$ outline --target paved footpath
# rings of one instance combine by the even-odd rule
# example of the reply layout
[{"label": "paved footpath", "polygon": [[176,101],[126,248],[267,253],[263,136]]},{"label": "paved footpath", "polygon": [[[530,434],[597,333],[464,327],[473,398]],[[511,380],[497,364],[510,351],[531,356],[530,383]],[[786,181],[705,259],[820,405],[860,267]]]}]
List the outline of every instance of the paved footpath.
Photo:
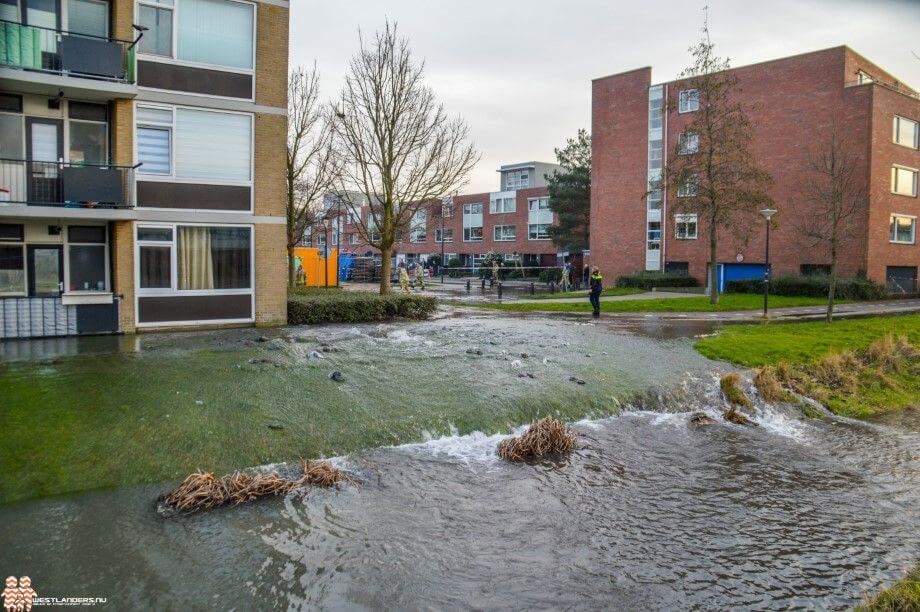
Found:
[{"label": "paved footpath", "polygon": [[[700,297],[704,294],[657,291],[651,291],[642,293],[612,296],[602,296],[600,301],[605,302],[659,299],[684,298]],[[585,302],[589,299],[586,293],[584,296],[565,298],[555,298],[538,299],[526,298],[507,300],[508,303],[570,303]]]},{"label": "paved footpath", "polygon": [[[674,320],[695,320],[736,322],[763,321],[762,310],[752,311],[698,312],[614,313],[602,313],[602,317],[618,318],[636,320],[661,319]],[[893,300],[849,303],[835,306],[835,318],[900,314],[920,312],[920,299]],[[823,319],[827,308],[823,306],[809,306],[807,307],[796,307],[776,308],[769,310],[769,321]]]}]

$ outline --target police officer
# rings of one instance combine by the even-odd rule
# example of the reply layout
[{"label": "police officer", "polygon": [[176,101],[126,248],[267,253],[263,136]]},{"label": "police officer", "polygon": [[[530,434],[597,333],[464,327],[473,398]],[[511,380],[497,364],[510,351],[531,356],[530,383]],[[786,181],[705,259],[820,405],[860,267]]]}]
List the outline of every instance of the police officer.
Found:
[{"label": "police officer", "polygon": [[602,276],[598,267],[594,267],[590,279],[590,290],[589,297],[593,310],[593,315],[596,319],[600,314],[600,296],[603,289],[602,282]]}]

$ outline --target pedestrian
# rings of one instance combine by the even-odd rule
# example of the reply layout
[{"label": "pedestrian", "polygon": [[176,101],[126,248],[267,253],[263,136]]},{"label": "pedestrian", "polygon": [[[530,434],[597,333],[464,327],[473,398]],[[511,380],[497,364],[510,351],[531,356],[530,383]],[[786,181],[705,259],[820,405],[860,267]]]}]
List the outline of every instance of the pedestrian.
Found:
[{"label": "pedestrian", "polygon": [[596,319],[600,314],[600,297],[603,289],[602,282],[602,276],[598,268],[594,267],[593,272],[590,276],[590,290],[589,299],[593,309],[593,315]]},{"label": "pedestrian", "polygon": [[421,262],[417,262],[415,268],[415,280],[418,284],[420,286],[421,290],[425,290],[424,277],[424,269]]},{"label": "pedestrian", "polygon": [[409,286],[409,278],[408,274],[407,269],[404,263],[399,263],[399,279],[402,290],[406,293],[410,293]]},{"label": "pedestrian", "polygon": [[569,287],[568,264],[564,263],[561,270],[561,278],[560,280],[562,288],[562,292],[564,293],[568,291]]},{"label": "pedestrian", "polygon": [[493,282],[499,282],[500,280],[499,276],[500,272],[498,263],[497,259],[493,259],[492,264],[492,278]]}]

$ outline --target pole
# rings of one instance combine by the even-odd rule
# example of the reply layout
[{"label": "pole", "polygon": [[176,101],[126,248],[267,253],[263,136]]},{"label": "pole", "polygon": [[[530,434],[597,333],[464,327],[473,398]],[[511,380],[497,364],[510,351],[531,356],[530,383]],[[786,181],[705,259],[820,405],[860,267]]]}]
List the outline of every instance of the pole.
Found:
[{"label": "pole", "polygon": [[770,257],[769,253],[770,237],[770,219],[765,220],[767,225],[766,230],[765,257],[764,288],[763,317],[767,319],[768,313],[768,299],[770,279]]},{"label": "pole", "polygon": [[328,277],[328,266],[329,234],[327,220],[325,217],[323,221],[324,233],[324,270],[325,288],[329,288]]},{"label": "pole", "polygon": [[336,254],[336,267],[335,265],[336,281],[335,286],[339,287],[340,281],[339,277],[340,275],[340,255],[342,246],[341,241],[342,237],[341,233],[342,225],[342,220],[341,213],[342,211],[341,198],[338,198],[338,208],[336,224],[336,247],[337,245]]},{"label": "pole", "polygon": [[444,283],[444,271],[445,263],[444,258],[445,254],[444,239],[445,239],[444,232],[444,211],[442,206],[440,221],[441,241],[441,253],[440,264],[441,280],[442,286]]}]

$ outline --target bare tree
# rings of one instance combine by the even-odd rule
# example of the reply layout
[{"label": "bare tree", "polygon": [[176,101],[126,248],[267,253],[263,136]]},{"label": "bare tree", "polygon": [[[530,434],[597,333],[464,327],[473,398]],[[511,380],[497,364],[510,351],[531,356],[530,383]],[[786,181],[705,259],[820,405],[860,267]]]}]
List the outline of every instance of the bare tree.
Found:
[{"label": "bare tree", "polygon": [[315,65],[309,72],[300,67],[291,72],[288,88],[288,130],[286,164],[287,202],[286,207],[287,225],[288,279],[289,285],[294,285],[294,249],[307,228],[317,225],[322,214],[322,198],[332,187],[337,171],[331,143],[331,131],[323,105],[319,102],[319,76]]},{"label": "bare tree", "polygon": [[468,140],[468,128],[462,119],[449,117],[430,89],[423,84],[424,63],[414,63],[407,39],[398,36],[396,25],[388,23],[368,44],[359,34],[360,49],[350,62],[345,84],[334,109],[335,117],[333,126],[335,148],[342,170],[338,183],[340,192],[357,191],[366,197],[369,212],[367,218],[362,217],[359,210],[351,210],[357,218],[359,233],[366,242],[379,250],[382,258],[380,294],[390,292],[391,260],[394,244],[407,227],[418,209],[462,186],[479,157]]},{"label": "bare tree", "polygon": [[802,187],[802,195],[810,205],[807,212],[801,216],[800,232],[810,243],[811,247],[823,246],[829,251],[830,265],[826,321],[832,323],[838,271],[838,262],[841,245],[858,235],[860,223],[868,213],[868,203],[862,154],[855,148],[850,146],[839,134],[835,124],[831,129],[827,141],[809,153],[808,168],[813,179]]},{"label": "bare tree", "polygon": [[684,106],[684,110],[696,110],[688,115],[690,119],[668,161],[664,176],[667,188],[674,194],[672,210],[676,213],[695,213],[708,233],[710,256],[710,302],[715,305],[719,302],[717,247],[720,229],[745,242],[752,226],[751,220],[757,211],[774,203],[768,192],[773,181],[771,175],[757,165],[750,149],[754,133],[741,101],[737,78],[729,72],[729,61],[714,55],[708,27],[704,24],[702,41],[689,49],[694,61],[682,74],[678,103]]}]

